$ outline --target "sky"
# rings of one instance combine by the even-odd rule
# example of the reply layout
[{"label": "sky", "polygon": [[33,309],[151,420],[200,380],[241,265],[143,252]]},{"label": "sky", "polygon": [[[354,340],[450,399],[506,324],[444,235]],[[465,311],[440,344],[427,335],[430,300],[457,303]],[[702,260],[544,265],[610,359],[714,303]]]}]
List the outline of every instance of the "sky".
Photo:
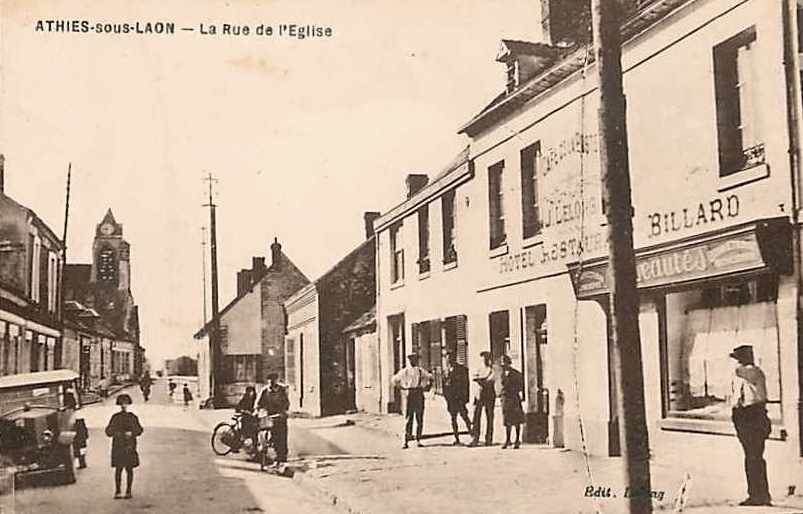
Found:
[{"label": "sky", "polygon": [[[494,61],[500,39],[540,40],[539,0],[284,1],[121,1],[89,2],[2,0],[0,4],[0,150],[6,157],[5,192],[36,212],[59,234],[62,230],[68,162],[72,169],[67,261],[90,263],[95,227],[110,207],[131,246],[132,291],[141,311],[142,343],[151,362],[197,351],[192,336],[203,320],[201,227],[209,225],[203,178],[208,172],[217,177],[216,192],[221,309],[236,295],[236,271],[250,266],[252,256],[270,256],[269,245],[276,236],[287,254],[311,280],[318,277],[364,239],[363,212],[388,210],[402,200],[407,173],[437,173],[469,142],[456,130],[504,88],[504,66]],[[39,20],[85,20],[94,23],[175,22],[175,35],[71,33],[36,31]],[[332,27],[333,37],[300,39],[253,34],[258,25],[292,24]],[[221,35],[223,23],[250,26],[249,36]],[[200,34],[200,24],[216,26],[217,35]]]}]

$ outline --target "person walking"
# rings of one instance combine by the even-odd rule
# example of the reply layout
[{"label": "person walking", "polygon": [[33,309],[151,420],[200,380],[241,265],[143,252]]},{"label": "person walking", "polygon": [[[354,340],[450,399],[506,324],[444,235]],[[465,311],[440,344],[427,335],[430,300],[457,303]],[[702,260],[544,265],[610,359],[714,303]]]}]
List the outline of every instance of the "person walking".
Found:
[{"label": "person walking", "polygon": [[263,387],[258,396],[256,402],[256,408],[265,410],[268,416],[275,416],[273,420],[273,426],[271,430],[272,439],[277,456],[275,464],[279,465],[283,463],[287,462],[288,452],[288,421],[289,399],[286,387],[278,382],[278,374],[274,372],[268,374],[267,379],[267,385]]},{"label": "person walking", "polygon": [[523,374],[511,366],[511,358],[505,354],[502,358],[502,375],[501,379],[502,389],[502,407],[503,421],[506,432],[505,441],[501,449],[507,449],[510,445],[511,428],[515,428],[515,436],[514,449],[520,448],[520,442],[521,426],[525,421],[524,411],[522,406],[524,386]]},{"label": "person walking", "polygon": [[168,384],[169,396],[172,400],[175,390],[177,387],[176,383],[171,379],[168,379]]},{"label": "person walking", "polygon": [[473,380],[477,385],[476,393],[474,401],[474,408],[472,424],[473,434],[473,438],[469,446],[478,446],[480,437],[482,412],[485,411],[486,421],[485,445],[490,447],[493,443],[494,408],[496,396],[494,383],[495,379],[492,361],[491,353],[483,350],[480,354],[484,364],[474,373]]},{"label": "person walking", "polygon": [[748,494],[748,498],[741,502],[740,506],[767,506],[771,505],[767,476],[766,463],[763,456],[766,441],[771,431],[771,424],[767,415],[766,404],[767,400],[766,379],[763,372],[754,362],[753,347],[749,345],[742,345],[735,348],[729,356],[738,362],[732,379],[731,390],[732,420],[745,457],[744,462]]},{"label": "person walking", "polygon": [[423,432],[423,420],[425,404],[424,392],[430,389],[432,382],[432,375],[424,369],[418,366],[419,358],[417,354],[408,354],[408,365],[403,368],[392,377],[391,381],[393,385],[400,388],[406,396],[406,408],[405,412],[406,420],[403,449],[408,449],[409,441],[413,439],[412,432],[414,417],[417,423],[415,439],[417,446],[422,447],[420,440]]},{"label": "person walking", "polygon": [[454,445],[460,445],[457,417],[461,416],[470,434],[472,429],[467,410],[466,405],[469,399],[469,378],[468,369],[457,361],[456,356],[452,351],[447,354],[447,363],[444,371],[443,382],[443,393],[447,406],[447,410],[450,416],[452,429],[454,437]]},{"label": "person walking", "polygon": [[144,401],[147,402],[149,398],[151,392],[152,380],[148,372],[146,371],[142,378],[141,377],[140,386]]},{"label": "person walking", "polygon": [[182,389],[184,405],[186,408],[193,399],[193,396],[189,388],[187,383],[186,382],[183,386],[183,391]]},{"label": "person walking", "polygon": [[87,427],[84,419],[76,414],[78,404],[74,390],[71,388],[65,391],[64,402],[64,406],[65,410],[72,411],[72,415],[75,416],[75,436],[73,440],[73,455],[77,457],[79,463],[78,468],[83,469],[87,467],[86,460],[87,442],[89,435]]},{"label": "person walking", "polygon": [[[138,467],[140,463],[137,451],[137,438],[143,433],[143,429],[136,415],[128,411],[128,406],[132,405],[132,398],[127,394],[119,394],[116,399],[116,403],[121,410],[113,415],[105,429],[106,435],[112,438],[111,455],[111,465],[115,470],[114,478],[115,482],[115,499],[124,498],[128,499],[132,497],[132,488],[134,477],[134,468]],[[121,481],[123,469],[126,474],[126,494],[121,497]]]}]

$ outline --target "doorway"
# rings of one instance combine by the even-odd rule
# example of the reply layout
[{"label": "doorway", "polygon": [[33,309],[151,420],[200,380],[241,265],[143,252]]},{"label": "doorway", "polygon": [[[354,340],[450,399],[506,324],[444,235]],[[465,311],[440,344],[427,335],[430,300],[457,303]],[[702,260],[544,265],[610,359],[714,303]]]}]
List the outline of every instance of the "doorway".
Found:
[{"label": "doorway", "polygon": [[544,347],[547,343],[547,313],[545,304],[524,307],[524,330],[526,365],[526,398],[527,402],[525,440],[530,443],[545,444],[549,437],[549,391],[545,386],[545,374],[546,370],[545,361],[546,352]]},{"label": "doorway", "polygon": [[[404,366],[406,350],[404,334],[405,322],[403,314],[388,317],[388,322],[393,351],[393,370],[392,374],[395,375]],[[402,399],[401,392],[399,388],[394,387],[392,396],[393,400],[388,407],[388,412],[398,413],[402,413]]]},{"label": "doorway", "polygon": [[355,337],[348,337],[346,344],[346,388],[345,411],[355,411],[356,409],[355,359]]}]

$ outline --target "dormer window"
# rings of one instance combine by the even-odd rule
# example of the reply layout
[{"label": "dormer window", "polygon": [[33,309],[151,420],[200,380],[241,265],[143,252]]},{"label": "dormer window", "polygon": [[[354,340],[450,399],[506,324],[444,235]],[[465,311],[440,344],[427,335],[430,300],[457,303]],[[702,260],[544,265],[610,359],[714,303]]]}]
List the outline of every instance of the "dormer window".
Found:
[{"label": "dormer window", "polygon": [[506,89],[508,93],[512,92],[517,88],[519,84],[520,76],[519,61],[516,59],[510,59],[507,63],[507,74]]}]

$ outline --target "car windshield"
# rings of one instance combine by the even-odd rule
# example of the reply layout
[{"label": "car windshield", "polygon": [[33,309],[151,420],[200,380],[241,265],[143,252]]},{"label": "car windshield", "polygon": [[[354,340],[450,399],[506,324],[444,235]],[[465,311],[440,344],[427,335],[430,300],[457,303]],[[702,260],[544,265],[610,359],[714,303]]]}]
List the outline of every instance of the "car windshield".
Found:
[{"label": "car windshield", "polygon": [[38,385],[29,385],[17,388],[9,388],[0,390],[0,413],[3,414],[23,407],[27,404],[31,406],[40,406],[49,407],[57,409],[65,406],[64,401],[64,394],[69,385],[68,383],[49,383]]}]

